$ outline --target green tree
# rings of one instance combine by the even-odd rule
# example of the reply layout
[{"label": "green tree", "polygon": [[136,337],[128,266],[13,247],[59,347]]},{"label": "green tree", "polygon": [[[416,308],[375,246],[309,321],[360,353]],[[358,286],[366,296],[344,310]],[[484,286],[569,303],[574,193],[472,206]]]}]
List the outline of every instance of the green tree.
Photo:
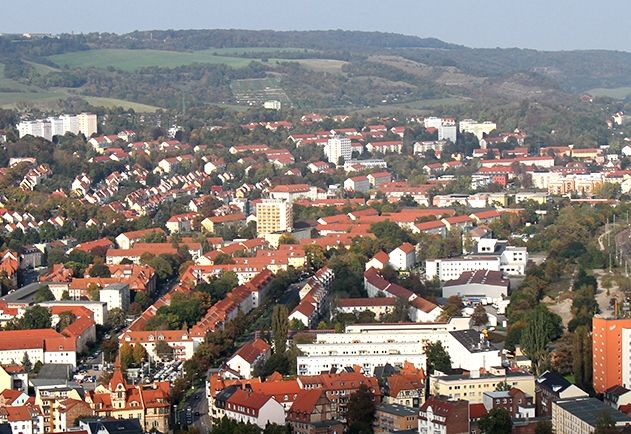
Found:
[{"label": "green tree", "polygon": [[121,328],[126,325],[126,314],[122,309],[118,308],[113,308],[108,312],[107,325],[112,329],[117,329]]},{"label": "green tree", "polygon": [[69,311],[65,311],[67,312],[61,312],[59,315],[59,320],[57,324],[57,328],[60,332],[66,328],[74,322],[77,318],[75,314]]},{"label": "green tree", "polygon": [[425,351],[429,373],[433,373],[435,370],[443,372],[449,372],[451,369],[451,359],[449,353],[445,349],[440,341],[438,341],[433,343],[429,343],[426,348]]},{"label": "green tree", "polygon": [[608,411],[603,411],[598,417],[594,432],[594,434],[614,434],[619,432],[616,426],[614,421]]},{"label": "green tree", "polygon": [[572,335],[573,339],[573,349],[572,354],[573,362],[572,369],[577,386],[582,389],[587,391],[591,389],[592,385],[592,343],[590,334],[587,326],[579,326]]},{"label": "green tree", "polygon": [[373,434],[373,425],[376,409],[374,399],[374,395],[366,385],[362,384],[356,392],[352,394],[348,402],[347,411],[346,415],[348,432],[355,434]]},{"label": "green tree", "polygon": [[47,329],[51,328],[51,313],[49,309],[38,304],[27,309],[22,317],[17,320],[17,328],[25,330],[28,329]]},{"label": "green tree", "polygon": [[167,344],[164,340],[159,340],[156,344],[155,351],[158,356],[161,360],[171,360],[173,359],[174,351],[172,347]]},{"label": "green tree", "polygon": [[55,300],[55,297],[51,290],[49,289],[48,285],[40,285],[37,290],[35,297],[35,303],[39,303],[47,301],[51,301]]},{"label": "green tree", "polygon": [[61,300],[70,300],[69,292],[66,290],[64,290],[61,295]]},{"label": "green tree", "polygon": [[90,276],[92,277],[96,277],[107,278],[111,277],[111,272],[108,266],[102,263],[96,263],[91,267],[90,272]]},{"label": "green tree", "polygon": [[22,360],[21,363],[24,369],[27,373],[30,373],[33,367],[32,362],[31,362],[27,352],[24,352],[24,355]]},{"label": "green tree", "polygon": [[547,420],[540,420],[537,424],[535,428],[535,434],[553,434],[553,430],[551,421]]},{"label": "green tree", "polygon": [[321,246],[316,244],[312,244],[310,245],[306,245],[304,249],[306,256],[308,265],[311,269],[315,270],[319,269],[325,265],[326,261],[325,249]]},{"label": "green tree", "polygon": [[560,336],[562,332],[561,318],[557,315],[549,311],[545,305],[540,304],[527,316],[527,323],[521,335],[521,345],[524,352],[531,358],[537,374],[540,374],[539,370],[543,365],[547,358],[548,354],[547,347],[550,342]]},{"label": "green tree", "polygon": [[481,432],[488,434],[510,434],[512,431],[512,421],[509,412],[502,408],[495,408],[490,410],[487,414],[480,419],[479,424]]},{"label": "green tree", "polygon": [[288,318],[289,314],[287,307],[282,304],[274,306],[271,319],[272,323],[271,325],[274,349],[275,353],[284,354],[286,350],[286,346],[289,328],[289,322]]}]

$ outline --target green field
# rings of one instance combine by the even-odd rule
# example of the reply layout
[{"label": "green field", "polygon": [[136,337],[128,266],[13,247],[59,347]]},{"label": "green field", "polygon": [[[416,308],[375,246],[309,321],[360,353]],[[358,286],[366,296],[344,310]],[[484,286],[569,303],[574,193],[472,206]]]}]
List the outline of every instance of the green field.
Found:
[{"label": "green field", "polygon": [[600,97],[608,97],[616,99],[624,99],[631,94],[631,87],[620,87],[618,88],[597,88],[587,91],[587,93],[593,96]]},{"label": "green field", "polygon": [[[271,53],[275,51],[295,52],[297,49],[290,49],[278,50],[266,48],[214,48],[206,50],[186,52],[144,49],[135,50],[127,49],[100,49],[74,52],[51,56],[48,58],[59,66],[104,68],[111,67],[127,71],[133,71],[143,67],[166,67],[170,68],[197,63],[214,64],[225,64],[231,67],[241,67],[246,66],[253,61],[260,60],[265,57],[265,53]],[[260,53],[262,58],[233,57],[241,54],[254,52]]]}]

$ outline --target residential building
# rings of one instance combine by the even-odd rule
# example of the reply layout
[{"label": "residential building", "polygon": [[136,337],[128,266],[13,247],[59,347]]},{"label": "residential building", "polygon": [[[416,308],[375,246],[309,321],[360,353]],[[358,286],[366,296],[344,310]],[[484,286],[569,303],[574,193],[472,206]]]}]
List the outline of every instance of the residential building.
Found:
[{"label": "residential building", "polygon": [[416,263],[416,252],[415,247],[411,244],[406,242],[389,253],[389,262],[392,267],[396,270],[408,270],[414,267]]},{"label": "residential building", "polygon": [[271,346],[261,339],[258,338],[253,341],[247,343],[240,347],[237,351],[226,363],[229,368],[238,373],[244,379],[252,378],[254,368],[258,365],[264,364],[271,354]]},{"label": "residential building", "polygon": [[484,393],[496,391],[499,386],[506,384],[510,387],[514,387],[519,389],[530,395],[535,395],[535,377],[531,374],[527,372],[517,371],[512,371],[497,367],[488,369],[485,374],[473,369],[469,374],[463,374],[435,375],[430,376],[429,392],[435,396],[445,396],[451,399],[463,399],[473,403],[484,403]]},{"label": "residential building", "polygon": [[54,135],[63,135],[69,132],[76,135],[80,133],[89,138],[93,134],[97,132],[97,115],[88,113],[82,113],[78,115],[63,115],[60,117],[52,117],[45,119],[41,119],[30,121],[23,121],[17,124],[17,127],[20,139],[26,135],[31,135],[37,137],[42,137],[50,141]]},{"label": "residential building", "polygon": [[169,431],[170,403],[170,384],[166,382],[157,382],[145,385],[129,385],[125,380],[119,368],[115,367],[113,375],[108,385],[100,385],[92,392],[86,393],[86,401],[91,405],[97,416],[119,419],[137,419],[144,432],[154,431],[165,432]]},{"label": "residential building", "polygon": [[535,408],[533,396],[525,393],[517,388],[512,388],[509,390],[495,391],[485,392],[483,396],[483,404],[487,411],[500,408],[508,411],[511,417],[520,419],[533,418],[535,417]]},{"label": "residential building", "polygon": [[122,419],[115,420],[102,418],[101,419],[95,420],[81,421],[79,427],[85,431],[80,431],[76,434],[142,434],[147,431],[142,425],[140,420],[136,418]]},{"label": "residential building", "polygon": [[555,434],[592,434],[595,430],[601,417],[606,414],[616,427],[626,427],[631,426],[631,417],[607,405],[598,399],[589,397],[575,399],[559,400],[552,404],[552,429]]},{"label": "residential building", "polygon": [[217,406],[224,410],[225,417],[238,422],[249,423],[256,425],[263,429],[269,423],[281,425],[285,425],[285,411],[282,405],[271,396],[256,392],[251,392],[241,389],[236,389],[232,393],[226,394],[221,394],[216,397]]},{"label": "residential building", "polygon": [[331,401],[324,390],[320,389],[315,389],[311,390],[301,390],[298,394],[291,407],[287,412],[286,421],[291,427],[294,434],[340,434],[344,432],[344,424],[337,419],[339,413],[334,408]]},{"label": "residential building", "polygon": [[[550,417],[553,409],[553,403],[557,401],[575,398],[587,397],[589,395],[581,389],[571,383],[562,376],[554,372],[547,371],[537,378],[535,385],[536,411],[537,416]],[[529,394],[529,391],[517,385],[514,385]]]},{"label": "residential building", "polygon": [[442,397],[432,397],[426,400],[420,408],[418,418],[418,434],[470,434],[469,403],[465,400],[449,400]]},{"label": "residential building", "polygon": [[106,286],[99,291],[99,301],[106,303],[108,311],[116,308],[120,309],[124,312],[128,312],[130,301],[130,296],[129,285],[124,283],[115,283]]},{"label": "residential building", "polygon": [[625,318],[617,319],[604,317],[600,315],[595,315],[592,320],[593,385],[596,393],[603,393],[612,386],[621,385],[627,387],[631,387],[631,332],[631,319]]},{"label": "residential building", "polygon": [[324,148],[324,152],[328,162],[338,165],[339,163],[343,164],[351,160],[352,154],[351,141],[348,137],[336,136],[327,140],[327,143]]},{"label": "residential building", "polygon": [[62,363],[76,366],[76,339],[72,337],[67,337],[59,333],[52,329],[38,329],[34,330],[12,330],[0,331],[0,364],[6,364],[21,363],[27,353],[32,365],[38,362],[45,363]]},{"label": "residential building", "polygon": [[257,232],[259,236],[265,234],[270,234],[282,232],[291,232],[293,227],[293,213],[292,202],[274,199],[264,199],[256,205],[257,227]]},{"label": "residential building", "polygon": [[367,193],[370,189],[370,183],[368,177],[364,176],[359,176],[355,177],[347,178],[344,182],[344,189],[348,191],[358,192],[363,193]]},{"label": "residential building", "polygon": [[375,417],[373,425],[375,434],[385,434],[396,433],[404,431],[414,430],[418,428],[418,412],[416,409],[396,404],[389,404],[383,403],[376,407]]},{"label": "residential building", "polygon": [[489,121],[479,122],[470,119],[466,119],[459,122],[459,129],[462,134],[466,133],[470,133],[476,136],[479,141],[486,135],[493,131],[497,128],[496,123]]}]

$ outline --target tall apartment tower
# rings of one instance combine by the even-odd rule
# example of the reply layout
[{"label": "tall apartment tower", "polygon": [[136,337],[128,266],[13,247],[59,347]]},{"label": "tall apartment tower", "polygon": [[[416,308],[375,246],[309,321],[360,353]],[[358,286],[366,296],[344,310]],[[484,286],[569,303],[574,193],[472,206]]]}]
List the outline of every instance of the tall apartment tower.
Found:
[{"label": "tall apartment tower", "polygon": [[594,316],[592,322],[593,330],[592,335],[593,371],[593,380],[594,390],[598,393],[602,393],[610,387],[618,385],[624,385],[631,388],[631,319],[622,319],[604,318],[600,316]]},{"label": "tall apartment tower", "polygon": [[268,234],[291,231],[293,227],[293,210],[291,202],[278,199],[264,199],[256,205],[257,225],[257,231],[258,235]]},{"label": "tall apartment tower", "polygon": [[78,125],[79,132],[83,133],[85,137],[90,138],[93,134],[97,132],[97,115],[90,113],[82,113],[76,116]]},{"label": "tall apartment tower", "polygon": [[352,152],[351,143],[350,139],[346,137],[336,136],[327,141],[327,143],[325,146],[324,151],[328,161],[337,165],[339,163],[340,157],[343,157],[344,161],[345,162],[350,160],[352,156]]},{"label": "tall apartment tower", "polygon": [[36,137],[42,137],[50,141],[53,136],[61,136],[69,132],[76,135],[82,133],[88,138],[92,135],[97,132],[97,115],[89,113],[82,113],[78,115],[62,115],[58,117],[51,117],[30,121],[23,121],[17,124],[18,133],[20,138],[29,135]]}]

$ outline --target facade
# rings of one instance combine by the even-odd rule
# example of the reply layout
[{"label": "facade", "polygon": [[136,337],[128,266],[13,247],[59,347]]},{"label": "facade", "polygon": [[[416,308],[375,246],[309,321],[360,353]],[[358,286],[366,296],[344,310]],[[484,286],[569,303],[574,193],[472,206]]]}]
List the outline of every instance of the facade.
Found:
[{"label": "facade", "polygon": [[227,366],[234,371],[239,373],[242,378],[252,378],[254,367],[258,364],[264,364],[271,354],[271,346],[261,339],[256,339],[253,341],[247,343],[240,348],[226,363]]},{"label": "facade", "polygon": [[500,271],[500,258],[495,256],[466,256],[468,257],[426,260],[426,278],[430,280],[437,278],[442,281],[456,280],[465,272],[470,272],[480,270]]},{"label": "facade", "polygon": [[458,374],[450,375],[434,375],[430,377],[430,382],[429,389],[431,394],[437,396],[445,396],[451,399],[463,399],[473,403],[483,403],[484,393],[496,391],[497,387],[505,383],[512,387],[518,388],[528,394],[535,395],[535,379],[533,375],[529,373],[519,371],[513,372],[496,368],[487,370],[488,374],[481,374],[472,370],[470,375],[462,375]]},{"label": "facade", "polygon": [[99,301],[106,303],[108,311],[117,308],[118,308],[126,312],[128,311],[130,302],[130,296],[129,285],[122,283],[115,283],[106,286],[99,291]]},{"label": "facade", "polygon": [[166,382],[158,382],[147,385],[128,385],[118,367],[114,371],[112,378],[107,386],[99,385],[94,391],[86,395],[86,400],[93,409],[96,415],[102,417],[110,417],[116,419],[138,419],[145,433],[154,430],[168,433],[170,412],[170,384]]},{"label": "facade", "polygon": [[340,136],[336,136],[327,140],[327,144],[325,145],[324,152],[328,162],[338,165],[340,163],[340,159],[342,159],[342,164],[351,160],[352,154],[351,142],[349,138]]},{"label": "facade", "polygon": [[376,407],[374,426],[374,434],[380,434],[395,433],[401,431],[412,430],[418,428],[418,411],[413,408],[395,404],[389,404],[383,403]]},{"label": "facade", "polygon": [[256,425],[263,429],[269,423],[281,425],[285,425],[285,411],[282,405],[272,397],[261,393],[253,392],[249,392],[242,389],[237,389],[222,402],[218,399],[218,405],[224,409],[226,418],[239,422],[250,423]]},{"label": "facade", "polygon": [[552,429],[555,434],[591,434],[595,431],[600,417],[604,414],[607,414],[616,427],[623,427],[631,425],[631,417],[605,404],[601,401],[595,398],[586,397],[576,399],[564,400],[560,400],[552,404]]},{"label": "facade", "polygon": [[418,423],[418,434],[468,434],[470,431],[469,408],[469,403],[465,400],[448,400],[443,398],[431,397],[419,408]]},{"label": "facade", "polygon": [[23,121],[17,124],[18,133],[20,138],[29,135],[37,137],[42,137],[50,141],[54,135],[63,135],[69,132],[76,135],[80,133],[87,137],[97,132],[97,115],[88,113],[82,113],[76,116],[68,115],[63,115],[57,118],[53,117],[45,119],[41,119],[30,121]]},{"label": "facade", "polygon": [[470,133],[476,136],[480,140],[485,136],[497,128],[496,123],[488,121],[480,122],[470,119],[466,119],[459,122],[459,129],[461,133]]},{"label": "facade", "polygon": [[607,318],[597,315],[592,319],[593,376],[594,390],[598,393],[603,393],[609,388],[617,385],[630,386],[631,376],[630,369],[631,359],[631,319],[619,319]]},{"label": "facade", "polygon": [[392,267],[397,270],[408,270],[414,267],[416,263],[416,252],[415,248],[412,244],[408,243],[404,243],[389,253],[389,262]]},{"label": "facade", "polygon": [[293,210],[291,202],[287,201],[271,199],[265,199],[256,205],[257,223],[257,232],[259,235],[276,233],[281,232],[290,232],[293,227]]},{"label": "facade", "polygon": [[501,300],[507,297],[510,285],[510,281],[504,278],[500,271],[480,270],[475,271],[468,271],[463,273],[456,279],[445,282],[442,289],[442,296],[445,298],[456,295],[464,299],[472,299],[477,300],[482,299]]},{"label": "facade", "polygon": [[42,363],[62,363],[76,366],[76,340],[72,337],[66,337],[52,329],[38,329],[34,330],[22,330],[0,331],[0,364],[6,365],[17,363],[21,363],[27,353],[31,363],[34,364],[38,361]]},{"label": "facade", "polygon": [[[581,389],[571,383],[560,375],[554,372],[546,371],[538,378],[535,385],[536,411],[537,416],[550,417],[552,413],[554,402],[561,400],[586,397],[589,395]],[[531,393],[518,386],[515,386],[528,393]]]}]

